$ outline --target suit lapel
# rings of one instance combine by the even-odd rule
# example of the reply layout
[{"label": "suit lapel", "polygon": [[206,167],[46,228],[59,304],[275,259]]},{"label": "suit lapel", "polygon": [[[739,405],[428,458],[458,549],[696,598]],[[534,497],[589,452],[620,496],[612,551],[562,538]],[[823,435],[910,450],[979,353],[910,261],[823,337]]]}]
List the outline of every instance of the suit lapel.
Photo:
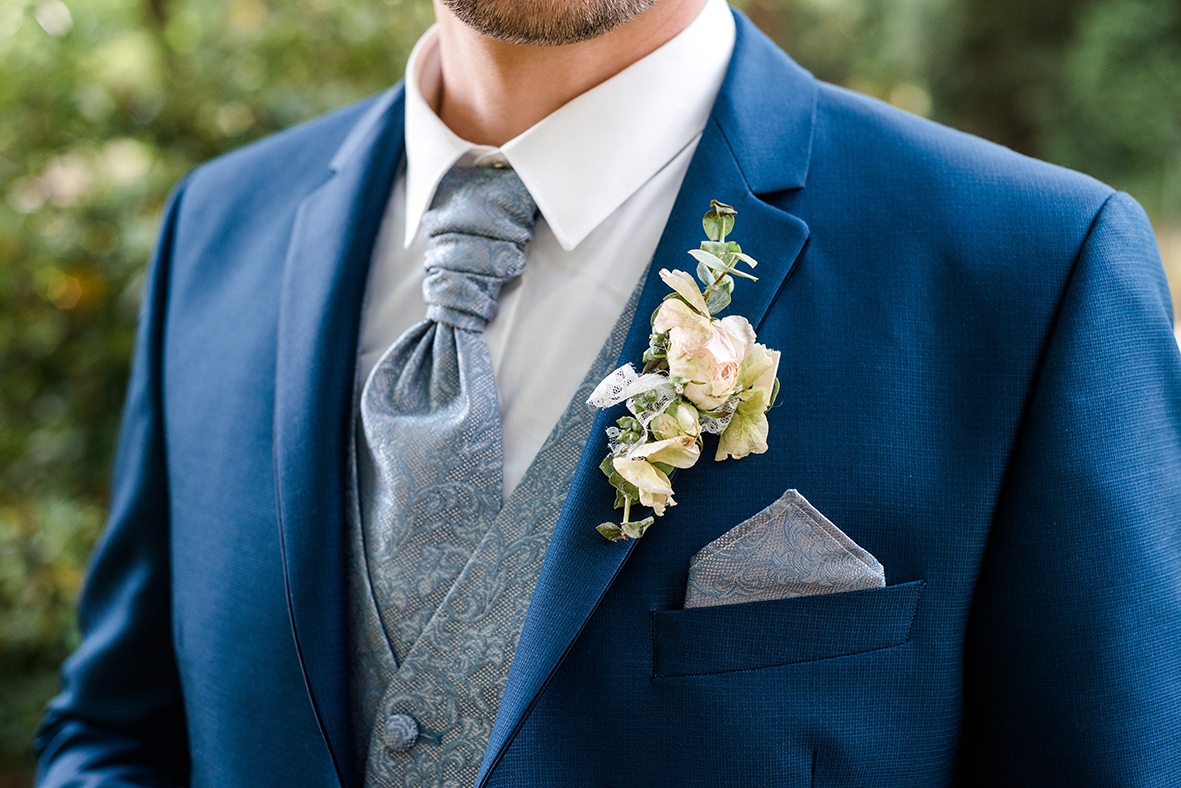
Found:
[{"label": "suit lapel", "polygon": [[282,280],[277,352],[274,446],[281,543],[290,616],[302,669],[315,712],[343,786],[352,784],[349,711],[345,494],[348,435],[360,314],[372,248],[382,218],[402,147],[403,105],[400,86],[377,98],[353,129],[332,160],[328,179],[298,206]]},{"label": "suit lapel", "polygon": [[[657,274],[661,268],[694,270],[695,263],[686,251],[697,247],[704,237],[700,219],[714,198],[732,204],[739,213],[739,239],[745,251],[759,261],[758,282],[741,281],[737,286],[736,309],[758,327],[807,242],[808,230],[802,221],[762,201],[756,194],[801,188],[806,176],[816,101],[816,86],[811,76],[794,64],[738,12],[738,36],[728,72],[653,259],[619,363],[638,361],[648,342],[651,315],[668,291]],[[632,551],[644,547],[637,542],[607,543],[595,530],[595,525],[619,517],[613,506],[614,494],[597,468],[607,452],[605,429],[623,412],[622,407],[599,413],[578,467],[534,592],[477,784],[484,786],[528,714]]]}]

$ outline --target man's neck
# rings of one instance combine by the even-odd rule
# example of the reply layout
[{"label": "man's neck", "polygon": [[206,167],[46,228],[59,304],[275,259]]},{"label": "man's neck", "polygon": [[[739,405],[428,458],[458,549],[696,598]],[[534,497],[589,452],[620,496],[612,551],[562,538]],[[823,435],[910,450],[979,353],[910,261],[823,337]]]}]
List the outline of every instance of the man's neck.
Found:
[{"label": "man's neck", "polygon": [[439,94],[426,96],[446,126],[468,142],[499,147],[577,96],[618,73],[675,37],[696,17],[706,0],[661,0],[626,23],[594,39],[561,46],[520,45],[494,39],[467,26],[437,0],[434,7],[439,25],[439,51],[442,73]]}]

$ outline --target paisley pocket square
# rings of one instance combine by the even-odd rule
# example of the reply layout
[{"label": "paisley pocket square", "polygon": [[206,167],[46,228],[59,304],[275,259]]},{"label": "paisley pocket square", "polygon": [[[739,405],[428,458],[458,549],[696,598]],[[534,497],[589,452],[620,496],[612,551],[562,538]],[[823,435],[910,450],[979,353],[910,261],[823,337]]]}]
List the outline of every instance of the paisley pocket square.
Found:
[{"label": "paisley pocket square", "polygon": [[786,492],[780,499],[704,547],[691,559],[684,608],[705,607],[885,587],[884,571],[881,564],[817,510],[795,489]]}]

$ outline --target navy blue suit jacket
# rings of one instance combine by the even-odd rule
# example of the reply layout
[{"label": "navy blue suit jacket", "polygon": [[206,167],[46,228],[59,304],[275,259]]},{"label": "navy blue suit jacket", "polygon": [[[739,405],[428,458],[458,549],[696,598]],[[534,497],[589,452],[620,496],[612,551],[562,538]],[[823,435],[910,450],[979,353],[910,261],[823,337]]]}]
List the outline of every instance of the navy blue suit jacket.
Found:
[{"label": "navy blue suit jacket", "polygon": [[[815,81],[740,17],[734,59],[661,240],[622,359],[639,358],[660,296],[659,268],[689,268],[711,197],[735,205],[741,245],[760,262],[758,283],[742,282],[736,304],[784,359],[768,454],[719,464],[705,461],[677,476],[678,503],[639,543],[607,544],[593,526],[612,517],[612,491],[598,472],[609,415],[600,414],[545,560],[480,775],[486,786],[1157,786],[1181,784],[1181,374],[1167,287],[1148,222],[1136,203],[1106,186]],[[399,87],[201,166],[175,192],[150,272],[116,469],[110,525],[97,549],[80,608],[85,640],[68,663],[39,740],[42,785],[358,786],[350,751],[344,508],[347,439],[360,309],[372,246],[402,150],[403,92]],[[888,585],[880,590],[691,610],[680,609],[691,555],[793,487],[884,564]]]}]

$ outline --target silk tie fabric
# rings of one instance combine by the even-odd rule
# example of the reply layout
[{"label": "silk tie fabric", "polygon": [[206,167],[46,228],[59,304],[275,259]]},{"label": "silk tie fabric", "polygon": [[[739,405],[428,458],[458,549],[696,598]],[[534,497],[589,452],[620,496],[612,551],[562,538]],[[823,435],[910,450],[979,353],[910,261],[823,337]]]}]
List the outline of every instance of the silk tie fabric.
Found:
[{"label": "silk tie fabric", "polygon": [[428,273],[422,290],[427,306],[426,319],[406,331],[379,360],[362,392],[360,410],[368,451],[360,469],[370,490],[363,517],[370,576],[375,599],[389,642],[399,659],[408,652],[502,506],[503,472],[502,434],[494,372],[482,329],[497,315],[497,299],[503,286],[523,272],[526,260],[524,249],[532,236],[538,208],[512,169],[455,167],[441,181],[431,207],[421,221],[429,236],[424,263]]}]

